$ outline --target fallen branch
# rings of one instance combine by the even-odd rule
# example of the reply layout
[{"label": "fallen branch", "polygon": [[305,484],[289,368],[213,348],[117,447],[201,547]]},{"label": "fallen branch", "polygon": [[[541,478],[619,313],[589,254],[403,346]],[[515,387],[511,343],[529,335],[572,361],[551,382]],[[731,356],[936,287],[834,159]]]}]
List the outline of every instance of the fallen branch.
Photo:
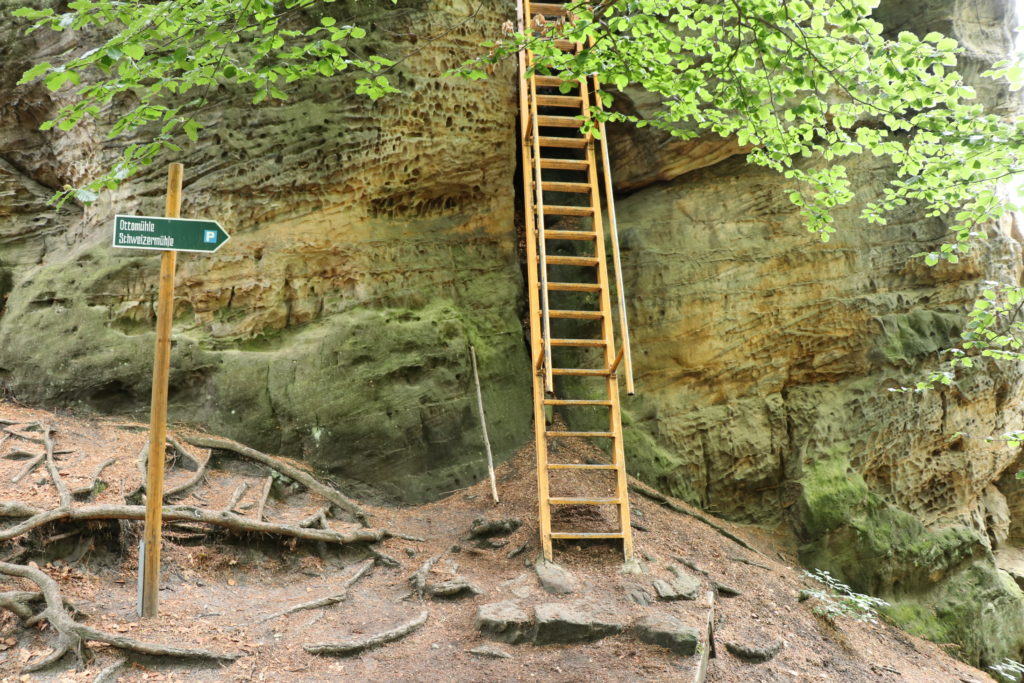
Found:
[{"label": "fallen branch", "polygon": [[[319,541],[338,544],[375,543],[389,537],[390,533],[384,530],[366,528],[343,532],[326,529],[312,529],[289,525],[264,522],[223,511],[211,511],[189,506],[162,506],[162,516],[165,522],[200,522],[244,533],[268,533],[312,541]],[[0,501],[0,517],[29,517],[24,521],[0,531],[0,541],[6,541],[53,522],[62,521],[88,521],[108,519],[129,520],[144,520],[146,506],[136,505],[103,504],[78,507],[62,507],[44,511],[16,502]]]},{"label": "fallen branch", "polygon": [[369,513],[350,498],[319,481],[307,472],[273,457],[233,441],[217,437],[203,436],[186,436],[183,441],[196,446],[230,451],[260,463],[303,485],[308,489],[350,513],[366,527]]},{"label": "fallen branch", "polygon": [[418,617],[394,629],[365,638],[351,639],[335,642],[329,642],[314,644],[304,644],[303,649],[312,654],[342,656],[351,655],[374,647],[401,639],[423,626],[428,617],[428,611],[423,611]]},{"label": "fallen branch", "polygon": [[221,661],[232,661],[239,658],[240,654],[214,652],[202,649],[188,649],[136,640],[128,637],[110,634],[76,622],[64,608],[64,601],[58,585],[52,578],[40,570],[33,567],[0,562],[0,573],[30,580],[39,587],[47,606],[37,617],[45,618],[59,634],[60,638],[57,647],[44,659],[25,668],[25,672],[35,671],[54,663],[67,652],[74,652],[80,663],[84,663],[86,655],[86,642],[91,641],[105,643],[117,648],[145,655]]},{"label": "fallen branch", "polygon": [[261,619],[260,623],[301,611],[330,606],[346,600],[348,596],[348,590],[374,566],[374,559],[367,559],[358,565],[355,573],[342,584],[342,590],[338,593],[294,606],[288,609],[268,616]]},{"label": "fallen branch", "polygon": [[665,507],[675,512],[689,516],[707,525],[723,536],[744,548],[764,557],[766,556],[747,542],[705,516],[685,508],[675,503],[659,492],[636,482],[630,482],[629,490],[656,502]]},{"label": "fallen branch", "polygon": [[[14,449],[3,456],[4,459],[13,460],[17,461],[31,459],[39,456],[39,454],[21,449]],[[1,447],[4,441],[0,438],[0,445]]]}]

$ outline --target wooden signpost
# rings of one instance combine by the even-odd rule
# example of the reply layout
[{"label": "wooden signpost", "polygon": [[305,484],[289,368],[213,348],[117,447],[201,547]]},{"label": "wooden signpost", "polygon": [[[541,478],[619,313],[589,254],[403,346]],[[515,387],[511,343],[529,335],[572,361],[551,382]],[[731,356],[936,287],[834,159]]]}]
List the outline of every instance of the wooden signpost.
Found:
[{"label": "wooden signpost", "polygon": [[164,217],[132,216],[115,216],[113,247],[159,249],[161,253],[151,404],[150,433],[146,473],[146,509],[144,535],[140,556],[140,616],[153,617],[158,614],[163,487],[169,371],[173,314],[173,294],[177,251],[214,252],[230,238],[220,225],[213,221],[180,219],[183,172],[183,164],[174,163],[169,166]]}]

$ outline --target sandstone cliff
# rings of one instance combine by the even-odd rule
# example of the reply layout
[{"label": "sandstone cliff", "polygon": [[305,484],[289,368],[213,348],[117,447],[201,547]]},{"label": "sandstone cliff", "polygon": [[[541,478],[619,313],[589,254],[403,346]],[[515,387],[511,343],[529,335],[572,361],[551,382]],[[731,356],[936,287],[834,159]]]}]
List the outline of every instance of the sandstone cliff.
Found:
[{"label": "sandstone cliff", "polygon": [[[1018,369],[991,366],[964,378],[956,388],[920,395],[886,391],[911,382],[956,336],[964,309],[985,279],[1020,279],[1020,234],[1012,223],[989,226],[992,240],[959,266],[929,269],[910,257],[944,239],[945,225],[909,209],[884,228],[864,226],[854,205],[838,216],[839,234],[827,246],[802,230],[780,177],[745,165],[730,141],[677,142],[647,130],[614,132],[621,228],[640,395],[626,403],[629,469],[663,489],[735,520],[791,524],[801,536],[805,564],[834,570],[859,588],[895,599],[893,616],[929,638],[960,641],[964,656],[978,663],[1019,655],[1024,642],[1024,596],[991,554],[1024,534],[1024,493],[1014,479],[1018,454],[984,439],[1020,425],[1022,384]],[[373,103],[352,96],[345,78],[305,87],[284,104],[254,110],[228,92],[204,121],[211,135],[186,151],[186,216],[218,217],[233,234],[231,245],[212,257],[184,257],[180,263],[172,383],[172,419],[194,422],[270,450],[301,455],[351,481],[409,502],[434,497],[479,477],[482,447],[471,397],[468,345],[478,347],[491,434],[501,459],[530,437],[529,371],[520,319],[525,297],[516,246],[515,85],[511,67],[480,83],[439,78],[514,13],[512,4],[487,1],[475,16],[460,2],[359,9],[384,53],[413,53],[399,68],[403,95]],[[103,411],[139,410],[148,396],[156,259],[107,246],[112,213],[160,211],[161,170],[154,169],[92,207],[47,208],[52,188],[75,182],[110,158],[112,147],[86,128],[66,137],[34,130],[57,103],[46,89],[13,88],[19,69],[65,46],[42,34],[25,39],[9,22],[0,27],[0,58],[7,64],[0,91],[0,383],[26,403],[81,404]],[[962,69],[972,77],[1008,49],[1013,19],[1002,1],[934,0],[909,8],[892,0],[878,12],[891,29],[945,30],[970,48]],[[850,164],[858,187],[870,194],[890,173],[877,159]],[[1012,108],[1007,94],[989,87],[982,94],[991,104]],[[655,104],[639,97],[619,99],[618,106],[640,110]]]}]

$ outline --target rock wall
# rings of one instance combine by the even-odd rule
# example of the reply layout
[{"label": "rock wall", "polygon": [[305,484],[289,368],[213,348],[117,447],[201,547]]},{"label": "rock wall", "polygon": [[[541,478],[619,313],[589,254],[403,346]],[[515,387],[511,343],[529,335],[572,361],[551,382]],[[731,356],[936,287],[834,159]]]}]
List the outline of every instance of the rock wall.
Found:
[{"label": "rock wall", "polygon": [[[988,365],[946,390],[920,394],[887,391],[913,382],[956,337],[965,309],[985,279],[1020,280],[1021,233],[1011,221],[990,227],[989,243],[955,267],[926,268],[911,255],[931,249],[945,237],[946,226],[909,208],[884,227],[865,226],[855,205],[837,215],[838,233],[827,246],[804,231],[777,175],[744,165],[734,141],[708,139],[680,142],[650,130],[611,129],[621,200],[618,207],[640,395],[624,403],[629,470],[661,488],[731,519],[793,526],[805,564],[831,570],[858,589],[891,597],[893,617],[924,636],[961,643],[963,656],[979,664],[1022,653],[1024,595],[993,559],[1024,537],[1024,490],[1014,477],[1020,454],[984,438],[1021,426],[1023,386],[1018,368]],[[372,48],[387,54],[411,53],[396,74],[404,95],[372,103],[351,94],[351,83],[342,77],[300,89],[287,102],[252,110],[243,95],[225,91],[203,121],[211,135],[186,151],[186,216],[218,218],[234,234],[217,255],[180,258],[172,378],[172,419],[197,423],[263,448],[306,457],[364,492],[418,502],[456,488],[483,474],[478,419],[473,408],[468,346],[479,353],[489,426],[500,459],[531,438],[528,364],[520,320],[525,298],[516,239],[516,102],[511,64],[486,83],[439,78],[514,13],[514,5],[488,0],[478,12],[458,1],[331,6],[330,12],[375,28]],[[45,205],[54,187],[77,182],[110,160],[113,148],[86,127],[63,136],[34,130],[60,102],[59,94],[12,85],[22,67],[69,47],[42,32],[25,39],[9,22],[0,26],[0,106],[0,388],[25,401],[144,413],[148,394],[157,259],[107,246],[112,214],[161,211],[162,169],[147,172],[88,209]],[[912,5],[889,0],[877,12],[891,30],[946,31],[968,46],[960,66],[973,78],[1008,49],[1012,19],[1003,0],[932,0]],[[866,202],[892,170],[873,157],[848,164]],[[1008,113],[1017,105],[1006,92],[985,85],[985,101]],[[639,96],[618,100],[617,107],[644,112],[658,103]]]},{"label": "rock wall", "polygon": [[[483,449],[473,395],[469,345],[477,347],[490,430],[499,456],[508,456],[529,435],[529,387],[520,317],[522,285],[514,232],[515,90],[510,68],[485,83],[440,78],[515,11],[504,3],[488,2],[475,14],[460,2],[324,6],[339,18],[378,28],[369,47],[383,54],[409,55],[396,74],[403,96],[373,103],[353,94],[350,79],[336,78],[299,89],[284,103],[252,109],[245,94],[221,92],[219,105],[202,119],[208,135],[183,153],[186,175],[183,216],[218,218],[233,237],[215,256],[182,255],[179,259],[171,397],[171,419],[195,423],[274,451],[302,455],[336,473],[405,500],[422,500],[467,484],[482,473]],[[89,209],[70,206],[58,213],[44,204],[55,187],[74,182],[110,159],[113,150],[86,128],[67,136],[33,130],[58,103],[45,88],[12,88],[20,69],[63,47],[42,31],[26,39],[4,23],[0,57],[6,64],[0,113],[0,286],[7,298],[0,323],[0,382],[21,401],[84,405],[106,411],[143,411],[148,403],[157,258],[151,253],[109,248],[112,213],[162,213],[163,169],[148,171]],[[420,35],[433,40],[417,48]]]}]

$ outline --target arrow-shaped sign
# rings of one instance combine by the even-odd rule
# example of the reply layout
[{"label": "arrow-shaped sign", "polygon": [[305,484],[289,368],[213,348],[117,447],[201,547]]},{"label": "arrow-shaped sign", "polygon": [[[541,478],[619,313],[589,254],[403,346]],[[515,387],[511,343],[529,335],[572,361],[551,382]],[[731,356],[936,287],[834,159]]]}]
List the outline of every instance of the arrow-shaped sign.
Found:
[{"label": "arrow-shaped sign", "polygon": [[210,220],[141,216],[116,215],[115,219],[112,244],[114,247],[172,251],[212,253],[221,247],[230,237],[218,222]]}]

